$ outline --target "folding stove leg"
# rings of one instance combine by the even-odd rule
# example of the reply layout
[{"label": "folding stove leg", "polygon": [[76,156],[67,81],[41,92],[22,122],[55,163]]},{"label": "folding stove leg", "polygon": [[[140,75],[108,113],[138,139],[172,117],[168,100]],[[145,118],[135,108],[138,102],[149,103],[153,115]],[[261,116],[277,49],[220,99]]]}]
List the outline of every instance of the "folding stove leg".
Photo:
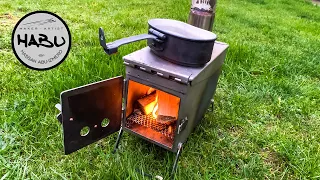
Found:
[{"label": "folding stove leg", "polygon": [[184,144],[180,143],[178,145],[178,149],[175,160],[173,166],[171,174],[171,179],[173,179],[176,172],[178,162],[180,155],[182,151],[182,145]]},{"label": "folding stove leg", "polygon": [[209,112],[213,112],[214,110],[214,99],[212,99],[211,98],[210,103],[208,110]]},{"label": "folding stove leg", "polygon": [[120,140],[122,136],[123,131],[122,126],[119,131],[119,132],[116,142],[115,147],[113,151],[114,154],[117,150],[120,142]]}]

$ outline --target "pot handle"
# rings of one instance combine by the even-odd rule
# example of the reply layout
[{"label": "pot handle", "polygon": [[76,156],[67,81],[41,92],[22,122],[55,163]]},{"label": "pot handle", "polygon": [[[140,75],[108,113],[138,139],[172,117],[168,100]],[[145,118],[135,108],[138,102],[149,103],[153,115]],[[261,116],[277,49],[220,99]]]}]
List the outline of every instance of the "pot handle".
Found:
[{"label": "pot handle", "polygon": [[125,44],[131,43],[137,41],[148,39],[152,39],[160,43],[164,41],[163,40],[167,37],[165,35],[151,28],[149,29],[149,33],[151,34],[142,34],[125,38],[114,41],[115,42],[106,43],[106,41],[103,29],[100,26],[99,31],[99,38],[100,44],[103,48],[105,52],[109,55],[116,53],[118,51],[118,47]]}]

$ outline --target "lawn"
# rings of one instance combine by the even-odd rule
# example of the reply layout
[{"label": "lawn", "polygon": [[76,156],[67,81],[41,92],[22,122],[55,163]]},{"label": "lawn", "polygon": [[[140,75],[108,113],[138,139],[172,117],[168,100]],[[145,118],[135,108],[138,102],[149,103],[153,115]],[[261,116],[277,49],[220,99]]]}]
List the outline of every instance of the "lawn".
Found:
[{"label": "lawn", "polygon": [[[140,179],[144,178],[134,170],[138,168],[153,175],[168,177],[175,155],[157,146],[124,132],[119,151],[115,154],[111,154],[117,134],[115,134],[68,156],[63,154],[62,129],[55,117],[58,112],[53,106],[59,102],[59,95],[61,91],[123,74],[122,56],[146,46],[145,41],[121,47],[117,55],[107,57],[98,42],[98,27],[103,27],[109,41],[146,32],[148,18],[169,18],[187,21],[191,0],[132,0],[128,1],[114,0],[84,0],[68,1],[64,0],[50,1],[19,0],[7,1],[1,0],[0,5],[0,179]],[[217,34],[219,41],[227,42],[230,46],[216,92],[214,112],[208,112],[187,142],[179,162],[176,179],[320,179],[320,17],[320,7],[304,0],[218,0],[216,19],[213,32]],[[20,64],[13,54],[11,48],[11,33],[16,22],[27,13],[35,10],[48,10],[56,13],[66,21],[72,33],[72,48],[67,60],[55,69],[42,72],[31,70]]]}]

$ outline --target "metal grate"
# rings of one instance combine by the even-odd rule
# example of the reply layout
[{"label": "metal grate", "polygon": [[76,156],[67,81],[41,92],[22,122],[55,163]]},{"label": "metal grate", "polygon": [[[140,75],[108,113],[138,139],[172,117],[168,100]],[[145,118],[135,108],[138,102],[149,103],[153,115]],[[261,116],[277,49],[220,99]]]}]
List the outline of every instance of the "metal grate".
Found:
[{"label": "metal grate", "polygon": [[133,114],[127,118],[126,123],[126,127],[130,128],[133,123],[135,123],[152,129],[156,131],[173,140],[174,139],[174,135],[176,124],[168,125],[157,122],[155,118],[153,118],[152,114],[146,115],[141,115]]}]

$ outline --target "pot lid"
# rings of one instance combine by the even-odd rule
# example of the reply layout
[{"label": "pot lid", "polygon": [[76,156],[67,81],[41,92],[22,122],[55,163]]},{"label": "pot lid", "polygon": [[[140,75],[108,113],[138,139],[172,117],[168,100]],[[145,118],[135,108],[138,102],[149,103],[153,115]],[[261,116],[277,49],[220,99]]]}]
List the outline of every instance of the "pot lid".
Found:
[{"label": "pot lid", "polygon": [[216,40],[217,36],[213,33],[209,31],[199,28],[183,22],[175,20],[169,19],[152,19],[148,21],[148,24],[153,28],[166,34],[189,40],[198,41],[211,41]]}]

